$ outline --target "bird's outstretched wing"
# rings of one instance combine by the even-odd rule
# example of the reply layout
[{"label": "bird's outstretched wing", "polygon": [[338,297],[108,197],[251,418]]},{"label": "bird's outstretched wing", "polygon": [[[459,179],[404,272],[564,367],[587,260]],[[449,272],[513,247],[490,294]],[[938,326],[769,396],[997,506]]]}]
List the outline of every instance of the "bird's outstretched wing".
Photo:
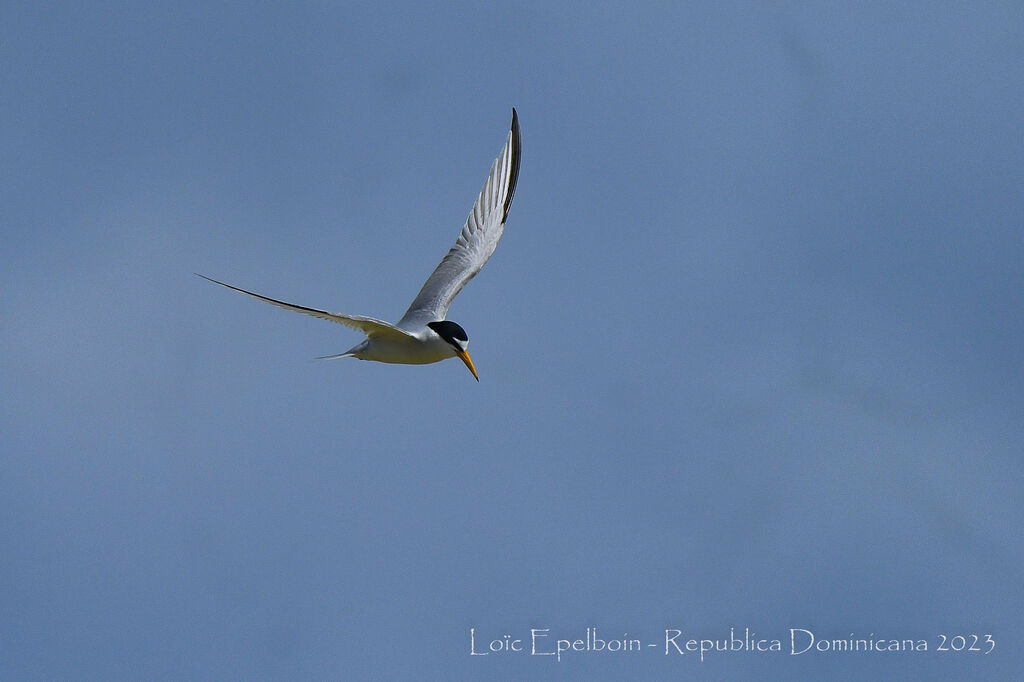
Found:
[{"label": "bird's outstretched wing", "polygon": [[363,332],[369,337],[374,336],[392,336],[411,337],[409,333],[396,327],[389,323],[371,317],[335,313],[293,304],[270,298],[214,279],[195,272],[201,278],[242,293],[279,307],[345,325]]},{"label": "bird's outstretched wing", "polygon": [[521,151],[520,129],[515,109],[513,109],[510,131],[501,152],[494,162],[484,185],[455,244],[429,277],[407,311],[397,325],[404,329],[414,329],[428,322],[444,320],[451,302],[467,282],[475,276],[493,253],[502,234],[506,217],[513,198],[519,171]]}]

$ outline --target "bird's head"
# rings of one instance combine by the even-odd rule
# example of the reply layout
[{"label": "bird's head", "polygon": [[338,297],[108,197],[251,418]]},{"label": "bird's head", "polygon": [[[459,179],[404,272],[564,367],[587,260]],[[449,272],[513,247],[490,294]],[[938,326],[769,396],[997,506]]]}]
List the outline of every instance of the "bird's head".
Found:
[{"label": "bird's head", "polygon": [[454,322],[446,321],[427,322],[427,326],[436,333],[447,343],[453,348],[455,355],[461,359],[476,379],[479,382],[479,377],[467,352],[468,344],[468,336],[465,331],[461,326]]}]

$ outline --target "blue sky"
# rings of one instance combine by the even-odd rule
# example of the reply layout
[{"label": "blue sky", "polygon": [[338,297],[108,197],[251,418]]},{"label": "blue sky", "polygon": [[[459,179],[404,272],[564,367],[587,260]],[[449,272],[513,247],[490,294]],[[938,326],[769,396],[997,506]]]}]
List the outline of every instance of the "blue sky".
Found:
[{"label": "blue sky", "polygon": [[[374,5],[157,3],[7,3],[0,11],[0,291],[0,671],[6,679],[324,679],[1007,678],[1021,669],[1024,406],[1024,139],[1021,135],[1024,10],[1011,3],[774,3]],[[467,329],[480,384],[456,361],[418,367],[311,359],[347,349],[360,338],[351,330],[263,305],[195,278],[194,271],[301,304],[395,320],[455,238],[504,138],[514,105],[524,133],[521,175],[503,241],[485,270],[458,296],[448,316]],[[717,640],[746,628],[788,645],[790,627],[827,637],[925,638],[928,653],[720,653],[708,656],[594,652],[553,659],[522,654],[470,656],[470,627],[484,640],[549,627],[551,640],[584,638],[586,629],[664,644],[665,629]],[[936,652],[942,636],[992,634],[992,654]]]}]

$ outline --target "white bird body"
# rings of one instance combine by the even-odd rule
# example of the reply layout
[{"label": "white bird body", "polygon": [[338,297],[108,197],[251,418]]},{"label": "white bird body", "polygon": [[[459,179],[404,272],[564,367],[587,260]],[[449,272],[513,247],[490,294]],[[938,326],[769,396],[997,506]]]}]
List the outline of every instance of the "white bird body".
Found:
[{"label": "white bird body", "polygon": [[429,364],[457,356],[455,349],[439,335],[431,329],[425,327],[418,332],[404,337],[375,336],[366,339],[344,353],[334,357],[354,357],[358,359],[397,364]]},{"label": "white bird body", "polygon": [[520,135],[517,114],[513,108],[511,127],[501,152],[495,160],[485,183],[455,244],[431,274],[401,319],[395,324],[364,316],[335,313],[280,301],[201,275],[205,279],[279,307],[346,325],[366,334],[366,339],[344,353],[323,357],[328,358],[354,357],[358,359],[400,364],[427,364],[458,356],[479,381],[477,373],[467,353],[468,337],[462,327],[445,319],[449,306],[462,287],[476,275],[494,251],[501,236],[517,182],[521,151]]}]

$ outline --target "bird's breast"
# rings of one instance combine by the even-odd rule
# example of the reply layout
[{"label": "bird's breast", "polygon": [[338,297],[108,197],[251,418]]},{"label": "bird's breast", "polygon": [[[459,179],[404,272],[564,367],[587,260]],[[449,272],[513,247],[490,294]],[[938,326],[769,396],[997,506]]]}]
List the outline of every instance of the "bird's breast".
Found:
[{"label": "bird's breast", "polygon": [[455,356],[453,348],[439,337],[434,336],[423,339],[412,337],[405,339],[397,339],[377,337],[371,337],[367,340],[365,348],[355,355],[360,359],[399,364],[427,364],[437,362]]}]

